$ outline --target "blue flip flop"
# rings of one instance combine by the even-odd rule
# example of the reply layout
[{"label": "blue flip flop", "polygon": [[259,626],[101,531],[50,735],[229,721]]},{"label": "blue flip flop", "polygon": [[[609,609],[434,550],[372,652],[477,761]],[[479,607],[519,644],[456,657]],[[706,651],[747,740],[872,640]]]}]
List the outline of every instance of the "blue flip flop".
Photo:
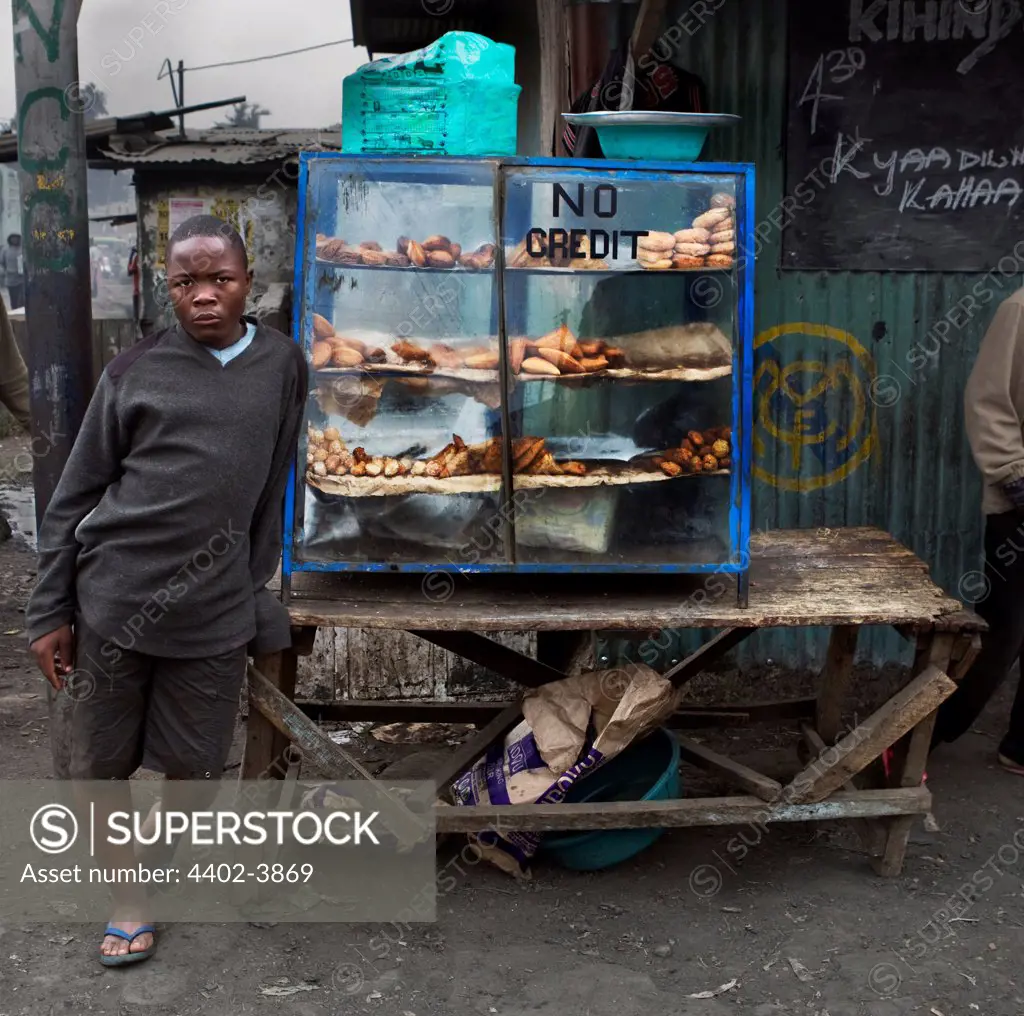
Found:
[{"label": "blue flip flop", "polygon": [[139,936],[148,933],[153,934],[154,942],[148,949],[111,956],[100,954],[100,961],[102,965],[112,967],[137,963],[149,958],[156,952],[155,926],[151,924],[146,924],[139,927],[135,932],[129,933],[110,925],[106,927],[104,935],[117,937],[126,941],[130,944]]}]

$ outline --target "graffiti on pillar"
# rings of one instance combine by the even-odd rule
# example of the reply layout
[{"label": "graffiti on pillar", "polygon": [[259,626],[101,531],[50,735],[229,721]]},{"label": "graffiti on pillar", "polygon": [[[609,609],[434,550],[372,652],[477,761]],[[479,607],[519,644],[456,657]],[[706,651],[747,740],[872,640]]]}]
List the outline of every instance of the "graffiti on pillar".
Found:
[{"label": "graffiti on pillar", "polygon": [[[27,259],[31,267],[61,270],[73,264],[72,242],[75,234],[72,224],[72,209],[65,187],[64,172],[70,152],[66,143],[52,156],[30,151],[26,126],[29,114],[42,115],[44,109],[36,108],[40,103],[56,103],[62,121],[67,121],[70,112],[65,91],[55,86],[45,86],[27,92],[18,108],[19,163],[23,172],[35,177],[35,188],[24,198],[23,215]],[[54,63],[60,55],[60,30],[66,0],[52,0],[49,27],[45,27],[37,12],[29,0],[14,0],[16,60],[24,63],[23,38],[27,31],[32,30],[41,42],[49,63]]]},{"label": "graffiti on pillar", "polygon": [[[43,44],[49,63],[55,62],[59,56],[60,50],[59,30],[63,15],[65,0],[55,0],[52,4],[49,29],[45,29],[35,10],[29,0],[14,0],[14,14],[24,16]],[[15,20],[15,30],[14,41],[16,58],[19,62],[23,61],[21,46],[21,35],[26,29]]]}]

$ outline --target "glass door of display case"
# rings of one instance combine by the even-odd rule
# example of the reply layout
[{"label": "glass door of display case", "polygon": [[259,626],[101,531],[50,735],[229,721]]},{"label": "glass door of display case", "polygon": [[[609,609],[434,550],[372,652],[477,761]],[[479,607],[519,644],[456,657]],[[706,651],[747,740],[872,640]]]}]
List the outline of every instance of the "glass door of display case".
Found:
[{"label": "glass door of display case", "polygon": [[748,213],[745,173],[677,172],[552,163],[505,166],[502,247],[516,566],[523,570],[744,571],[749,493],[744,480],[747,452],[741,439],[749,413],[749,352],[744,349],[748,300],[746,268],[738,254]]},{"label": "glass door of display case", "polygon": [[291,505],[292,559],[285,562],[307,568],[424,569],[441,564],[455,568],[508,561],[508,522],[503,513],[503,444],[497,272],[497,162],[487,161],[413,161],[306,157],[302,164],[302,244],[297,323],[310,366],[310,393],[298,457],[299,478]]}]

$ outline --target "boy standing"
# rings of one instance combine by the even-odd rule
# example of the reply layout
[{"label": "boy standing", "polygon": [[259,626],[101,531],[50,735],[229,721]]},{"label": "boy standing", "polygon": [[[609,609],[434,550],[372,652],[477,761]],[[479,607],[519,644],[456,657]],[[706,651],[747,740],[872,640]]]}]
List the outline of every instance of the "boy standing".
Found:
[{"label": "boy standing", "polygon": [[[126,807],[127,778],[141,765],[164,772],[169,779],[220,779],[229,748],[249,650],[272,653],[291,644],[287,612],[265,587],[277,570],[282,540],[282,502],[307,396],[307,367],[299,346],[280,332],[242,317],[252,278],[243,241],[235,231],[211,216],[197,216],[182,224],[169,239],[166,252],[168,287],[179,324],[147,337],[115,358],[103,373],[39,533],[39,578],[26,613],[31,649],[42,671],[60,695],[72,780],[114,780],[105,808]],[[115,892],[115,911],[101,948],[101,963],[114,966],[147,958],[154,949],[153,926],[143,923],[145,899],[128,886]],[[130,867],[136,863],[132,845],[110,849],[107,867]]]},{"label": "boy standing", "polygon": [[[932,746],[955,740],[969,729],[1024,652],[1024,288],[1002,302],[983,340],[965,392],[965,421],[971,449],[984,480],[983,510],[986,516],[984,597],[974,606],[990,627],[983,637],[982,652],[955,692],[939,708]],[[1024,776],[1024,679],[1019,684],[1007,731],[998,749],[998,761],[1007,771]]]},{"label": "boy standing", "polygon": [[24,259],[21,234],[14,233],[7,236],[7,244],[0,251],[0,285],[7,288],[12,310],[23,308],[25,297],[24,274]]}]

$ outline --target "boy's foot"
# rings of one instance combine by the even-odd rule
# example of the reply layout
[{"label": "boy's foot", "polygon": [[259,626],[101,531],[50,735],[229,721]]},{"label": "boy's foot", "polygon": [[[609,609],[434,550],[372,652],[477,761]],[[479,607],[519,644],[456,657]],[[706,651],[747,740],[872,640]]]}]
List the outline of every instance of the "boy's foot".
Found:
[{"label": "boy's foot", "polygon": [[[152,925],[142,922],[117,921],[112,919],[106,930],[115,929],[125,935],[106,934],[100,948],[101,960],[118,957],[126,957],[130,954],[150,954],[155,944],[155,939]],[[139,929],[149,929],[144,931]]]},{"label": "boy's foot", "polygon": [[1024,776],[1024,765],[1014,761],[1007,756],[1000,752],[998,755],[998,761],[1001,767],[1012,774],[1020,776]]}]

